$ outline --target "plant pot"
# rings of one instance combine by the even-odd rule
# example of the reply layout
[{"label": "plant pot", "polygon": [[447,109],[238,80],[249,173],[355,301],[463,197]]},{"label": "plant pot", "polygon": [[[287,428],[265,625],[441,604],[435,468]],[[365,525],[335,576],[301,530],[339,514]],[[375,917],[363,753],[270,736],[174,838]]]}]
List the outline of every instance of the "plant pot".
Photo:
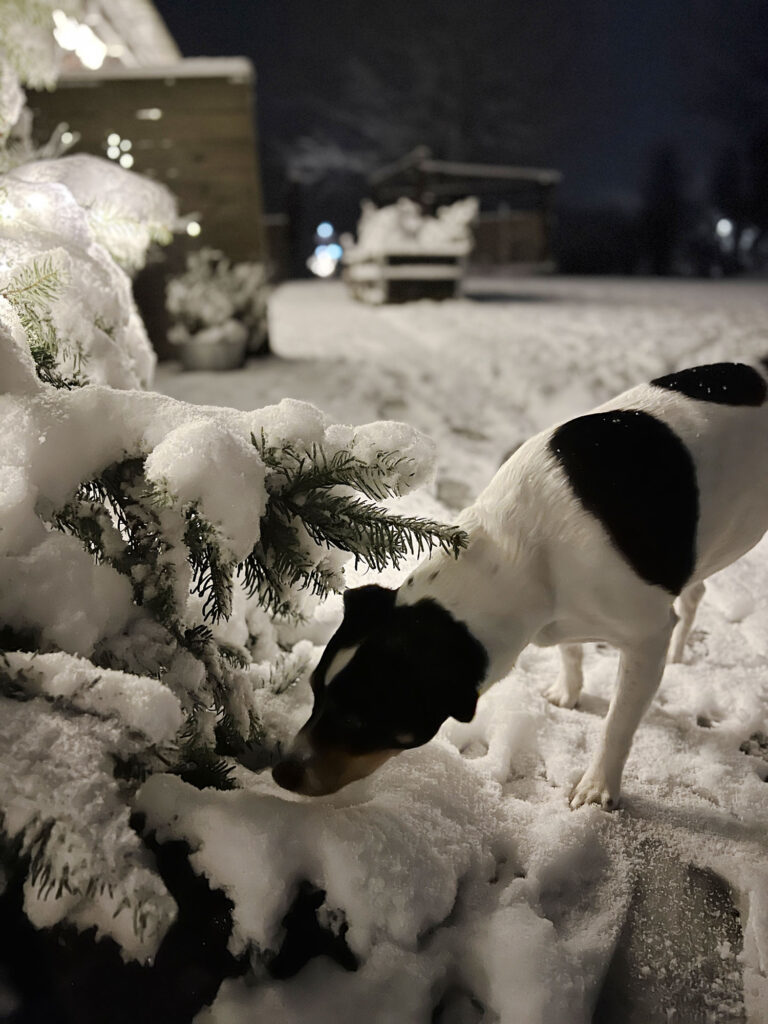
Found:
[{"label": "plant pot", "polygon": [[248,333],[244,325],[233,318],[221,324],[206,327],[191,335],[184,331],[176,329],[174,341],[177,346],[182,366],[189,370],[228,370],[240,368],[245,360],[248,343]]},{"label": "plant pot", "polygon": [[179,357],[184,370],[206,370],[211,371],[236,369],[241,367],[245,360],[247,343],[245,339],[239,340],[222,340],[214,342],[197,342],[193,340],[183,342],[178,344]]}]

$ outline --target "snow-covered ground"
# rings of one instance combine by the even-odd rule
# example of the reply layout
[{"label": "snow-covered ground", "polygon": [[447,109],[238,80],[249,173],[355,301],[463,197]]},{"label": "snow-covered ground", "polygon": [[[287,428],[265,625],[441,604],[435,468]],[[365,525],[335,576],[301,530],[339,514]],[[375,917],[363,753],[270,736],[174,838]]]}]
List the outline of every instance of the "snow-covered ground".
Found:
[{"label": "snow-covered ground", "polygon": [[[370,1024],[469,1024],[602,1021],[765,1022],[768,1018],[768,752],[760,737],[768,732],[768,541],[711,581],[684,663],[670,667],[635,740],[624,777],[622,810],[610,815],[592,807],[569,812],[566,797],[595,743],[612,686],[617,654],[596,644],[587,650],[587,688],[577,711],[554,708],[541,695],[557,669],[556,651],[529,648],[512,674],[482,697],[473,723],[448,722],[434,742],[391,760],[379,773],[332,796],[311,801],[280,791],[267,776],[240,772],[243,789],[231,792],[198,791],[171,776],[152,777],[140,796],[151,826],[191,842],[193,865],[235,901],[233,950],[280,948],[283,918],[302,879],[327,893],[319,915],[331,931],[346,923],[346,942],[360,964],[354,973],[321,956],[283,982],[257,974],[225,982],[213,1006],[197,1018],[206,1024],[366,1021]],[[404,498],[406,510],[445,517],[471,501],[509,452],[538,428],[585,410],[629,386],[679,367],[723,359],[749,360],[768,353],[768,288],[757,282],[606,281],[469,279],[463,300],[372,308],[352,303],[338,282],[294,282],[280,287],[272,298],[270,328],[274,356],[228,374],[184,374],[171,364],[159,369],[156,389],[188,401],[253,409],[289,396],[311,401],[343,423],[401,419],[431,434],[438,446],[438,475],[431,493]],[[269,725],[287,736],[307,714],[310,696],[303,688],[264,708]]]}]

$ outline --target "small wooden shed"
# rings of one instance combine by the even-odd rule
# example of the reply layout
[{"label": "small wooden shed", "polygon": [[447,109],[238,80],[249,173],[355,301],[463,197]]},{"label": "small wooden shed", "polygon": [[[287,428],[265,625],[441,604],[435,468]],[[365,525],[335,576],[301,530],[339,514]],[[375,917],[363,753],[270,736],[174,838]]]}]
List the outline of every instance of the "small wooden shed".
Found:
[{"label": "small wooden shed", "polygon": [[397,161],[378,169],[369,176],[371,195],[377,205],[388,205],[403,196],[416,200],[427,213],[468,196],[476,196],[480,202],[480,211],[475,224],[475,245],[470,260],[473,265],[511,265],[530,271],[554,270],[555,192],[562,176],[556,169],[450,161],[434,159],[428,147],[419,146]]}]

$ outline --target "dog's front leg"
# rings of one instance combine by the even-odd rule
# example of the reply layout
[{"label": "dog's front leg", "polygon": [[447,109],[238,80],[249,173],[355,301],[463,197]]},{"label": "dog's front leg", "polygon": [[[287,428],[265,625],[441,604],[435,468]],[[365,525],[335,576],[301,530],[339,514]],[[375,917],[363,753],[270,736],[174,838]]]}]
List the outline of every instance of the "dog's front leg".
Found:
[{"label": "dog's front leg", "polygon": [[660,632],[631,647],[625,647],[621,652],[617,685],[606,718],[599,748],[589,767],[571,793],[570,805],[573,810],[587,803],[597,803],[608,811],[618,805],[623,768],[637,727],[661,681],[670,639],[677,617],[671,610],[669,624]]}]

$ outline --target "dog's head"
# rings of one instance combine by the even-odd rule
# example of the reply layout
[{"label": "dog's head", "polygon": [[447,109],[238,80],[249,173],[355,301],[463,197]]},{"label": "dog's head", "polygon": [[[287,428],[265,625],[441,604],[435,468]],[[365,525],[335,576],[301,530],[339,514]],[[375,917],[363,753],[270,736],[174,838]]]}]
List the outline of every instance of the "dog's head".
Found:
[{"label": "dog's head", "polygon": [[412,605],[396,606],[396,591],[372,585],[346,591],[344,598],[344,619],[329,643],[312,677],[314,700],[312,715],[297,735],[289,755],[272,769],[275,781],[284,788],[307,795],[321,795],[334,792],[351,782],[366,776],[400,751],[427,743],[448,716],[467,722],[474,716],[478,689],[487,669],[487,655],[481,644],[437,602],[425,598]]}]

